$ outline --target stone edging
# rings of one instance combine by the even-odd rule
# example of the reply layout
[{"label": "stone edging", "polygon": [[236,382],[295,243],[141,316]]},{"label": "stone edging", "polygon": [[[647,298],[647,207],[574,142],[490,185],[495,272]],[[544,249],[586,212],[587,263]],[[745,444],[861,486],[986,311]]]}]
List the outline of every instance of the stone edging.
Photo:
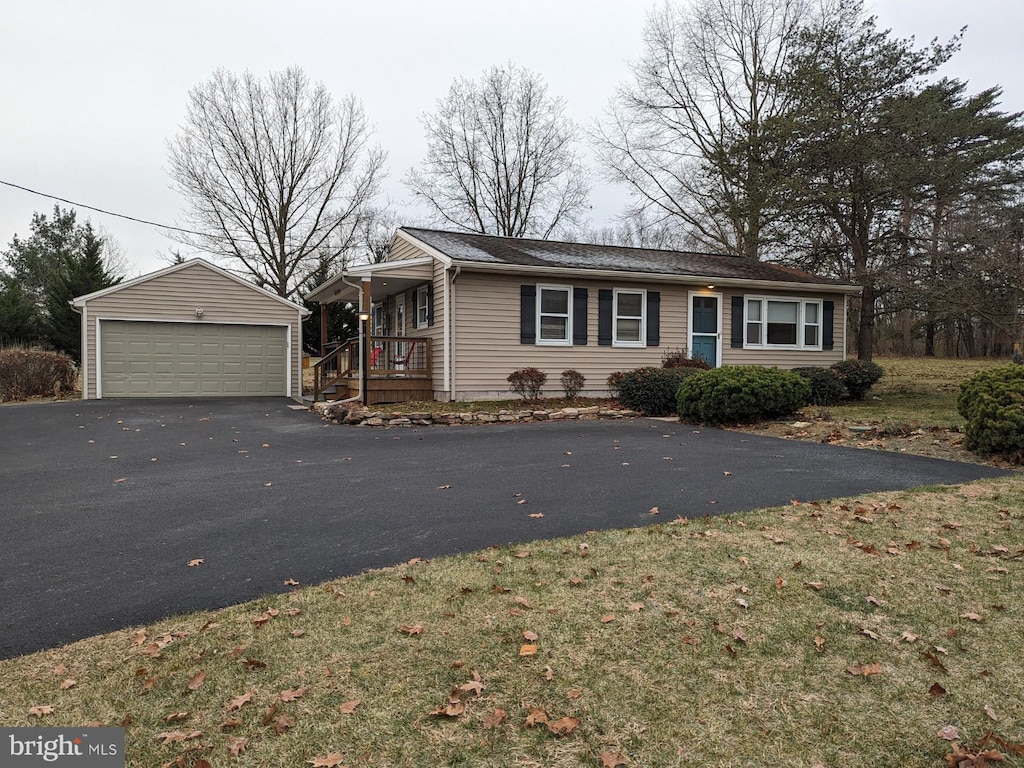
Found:
[{"label": "stone edging", "polygon": [[478,411],[450,413],[435,413],[427,411],[411,413],[399,413],[369,408],[349,403],[315,402],[310,409],[331,423],[376,427],[384,426],[401,427],[442,425],[449,426],[473,424],[573,420],[618,419],[639,416],[635,411],[600,408],[596,406],[580,408],[567,408],[556,410],[501,410],[496,413]]}]

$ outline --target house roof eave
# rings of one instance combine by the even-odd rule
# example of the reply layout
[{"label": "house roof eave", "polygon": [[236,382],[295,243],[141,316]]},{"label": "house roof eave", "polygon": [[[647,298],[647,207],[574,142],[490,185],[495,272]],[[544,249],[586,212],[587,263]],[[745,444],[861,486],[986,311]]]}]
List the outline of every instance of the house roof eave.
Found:
[{"label": "house roof eave", "polygon": [[861,293],[862,287],[848,284],[771,280],[748,278],[722,277],[600,269],[583,269],[567,267],[533,266],[481,262],[469,260],[453,260],[453,264],[465,271],[479,271],[497,273],[534,274],[601,279],[622,279],[634,281],[648,281],[736,287],[749,286],[778,289],[807,291],[811,289],[853,295]]}]

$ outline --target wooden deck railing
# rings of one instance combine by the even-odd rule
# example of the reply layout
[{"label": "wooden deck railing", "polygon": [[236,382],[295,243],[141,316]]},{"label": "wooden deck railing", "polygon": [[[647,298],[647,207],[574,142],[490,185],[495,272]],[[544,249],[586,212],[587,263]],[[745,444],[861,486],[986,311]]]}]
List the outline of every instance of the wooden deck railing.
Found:
[{"label": "wooden deck railing", "polygon": [[[430,379],[432,375],[431,339],[399,336],[369,336],[368,379]],[[359,338],[355,337],[339,344],[324,355],[313,367],[313,401],[319,400],[324,391],[342,382],[360,376],[361,358],[359,351]]]}]

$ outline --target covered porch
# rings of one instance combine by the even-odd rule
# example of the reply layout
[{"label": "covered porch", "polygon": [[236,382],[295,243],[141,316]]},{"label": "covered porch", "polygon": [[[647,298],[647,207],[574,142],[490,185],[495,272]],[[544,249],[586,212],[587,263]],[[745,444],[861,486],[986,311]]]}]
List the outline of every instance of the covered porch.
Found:
[{"label": "covered porch", "polygon": [[[411,295],[429,285],[432,275],[431,259],[410,259],[402,261],[352,267],[314,289],[306,298],[321,304],[320,341],[321,358],[313,366],[313,400],[359,399],[364,405],[425,400],[434,398],[432,338],[406,333],[419,325],[416,317],[409,318],[404,298],[399,308],[392,297]],[[350,303],[358,310],[359,334],[346,339],[329,338],[327,317],[328,305],[340,302]],[[388,298],[395,311],[388,312]]]}]

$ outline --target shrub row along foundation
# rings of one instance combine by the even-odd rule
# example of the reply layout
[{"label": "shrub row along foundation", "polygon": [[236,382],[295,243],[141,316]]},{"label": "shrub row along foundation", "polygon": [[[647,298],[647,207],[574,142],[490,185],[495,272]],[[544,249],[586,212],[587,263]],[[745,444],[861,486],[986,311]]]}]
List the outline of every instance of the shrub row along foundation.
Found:
[{"label": "shrub row along foundation", "polygon": [[496,413],[479,411],[434,413],[428,411],[409,413],[391,412],[367,408],[359,405],[324,402],[317,402],[312,405],[312,410],[326,420],[340,424],[371,426],[390,426],[397,427],[499,423],[570,420],[618,419],[637,416],[636,411],[601,408],[596,406],[553,410],[501,410]]}]

